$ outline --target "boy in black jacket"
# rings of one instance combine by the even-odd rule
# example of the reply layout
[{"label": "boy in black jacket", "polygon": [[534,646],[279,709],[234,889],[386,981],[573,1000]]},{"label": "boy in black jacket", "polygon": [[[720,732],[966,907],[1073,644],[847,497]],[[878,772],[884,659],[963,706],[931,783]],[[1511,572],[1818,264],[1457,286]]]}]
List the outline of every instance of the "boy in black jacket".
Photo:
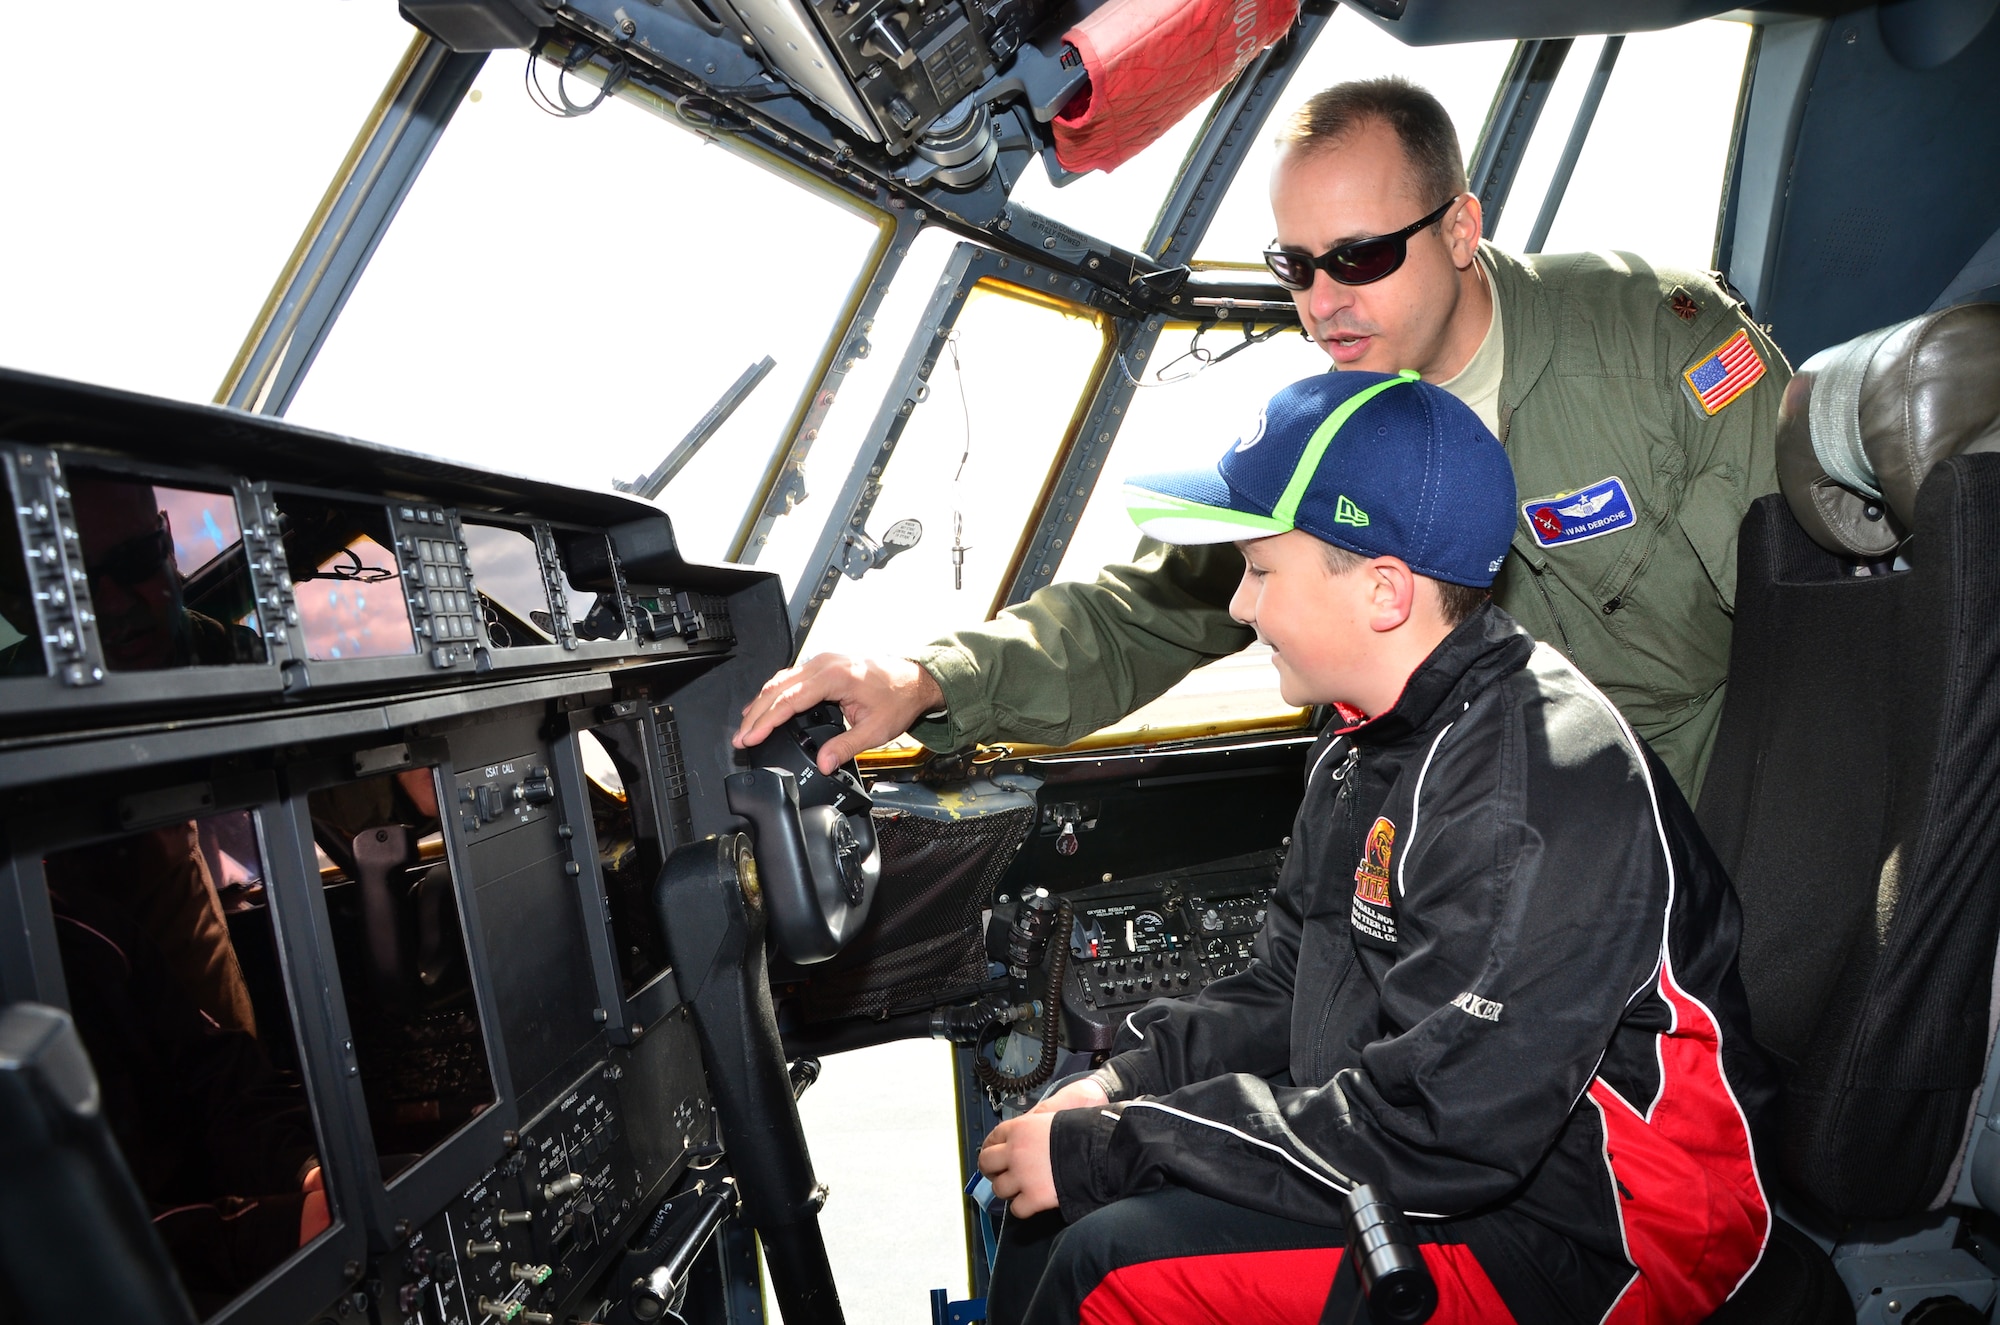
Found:
[{"label": "boy in black jacket", "polygon": [[979,1163],[1012,1209],[988,1301],[990,1322],[1318,1321],[1340,1261],[1342,1194],[1363,1181],[1409,1212],[1442,1300],[1434,1322],[1702,1321],[1742,1282],[1761,1255],[1771,1222],[1750,1138],[1769,1095],[1736,969],[1738,905],[1679,791],[1611,704],[1574,667],[1484,598],[1522,519],[1504,450],[1464,404],[1415,377],[1331,373],[1286,388],[1213,470],[1132,479],[1125,496],[1142,530],[1172,543],[1238,541],[1249,564],[1231,609],[1270,645],[1287,702],[1337,705],[1348,721],[1316,744],[1288,858],[1250,968],[1187,1000],[1154,1002],[1127,1018],[1114,1058],[987,1138]]}]

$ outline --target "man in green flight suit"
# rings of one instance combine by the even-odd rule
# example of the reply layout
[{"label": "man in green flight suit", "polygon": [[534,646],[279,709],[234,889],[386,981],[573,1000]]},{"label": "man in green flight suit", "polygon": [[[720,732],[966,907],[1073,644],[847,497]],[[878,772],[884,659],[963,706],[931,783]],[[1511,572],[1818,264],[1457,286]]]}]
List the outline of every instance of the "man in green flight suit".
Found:
[{"label": "man in green flight suit", "polygon": [[[1708,276],[1653,268],[1627,254],[1595,253],[1517,258],[1485,243],[1452,122],[1434,96],[1397,78],[1342,84],[1311,97],[1287,126],[1271,186],[1278,242],[1266,261],[1293,293],[1304,329],[1341,369],[1414,370],[1469,404],[1507,448],[1522,500],[1511,546],[1492,590],[1498,603],[1540,639],[1561,650],[1614,701],[1695,800],[1721,714],[1733,609],[1737,528],[1751,500],[1776,488],[1773,441],[1788,365],[1739,304]],[[1143,543],[1133,563],[1108,567],[1092,582],[1055,583],[989,621],[899,659],[821,655],[775,676],[745,710],[737,744],[754,744],[788,716],[829,698],[842,704],[852,730],[820,753],[825,768],[908,730],[936,750],[998,739],[1064,745],[1154,700],[1194,667],[1248,646],[1254,634],[1227,614],[1243,561],[1231,544],[1186,548]]]}]

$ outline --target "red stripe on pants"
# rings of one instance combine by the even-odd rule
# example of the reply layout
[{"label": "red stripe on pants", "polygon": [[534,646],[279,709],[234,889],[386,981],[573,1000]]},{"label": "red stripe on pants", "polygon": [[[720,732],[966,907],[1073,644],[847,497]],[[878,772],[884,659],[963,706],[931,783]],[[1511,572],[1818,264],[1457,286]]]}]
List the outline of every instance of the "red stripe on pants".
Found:
[{"label": "red stripe on pants", "polygon": [[1769,1210],[1754,1165],[1746,1121],[1722,1074],[1719,1033],[1705,1006],[1676,986],[1669,966],[1663,968],[1659,991],[1675,1011],[1675,1027],[1661,1039],[1662,1090],[1647,1119],[1599,1078],[1588,1090],[1604,1121],[1608,1163],[1618,1187],[1617,1198],[1630,1258],[1639,1272],[1606,1319],[1608,1325],[1669,1325],[1706,1319],[1736,1287],[1762,1253],[1770,1226]]},{"label": "red stripe on pants", "polygon": [[[1318,1325],[1342,1254],[1339,1248],[1224,1253],[1170,1258],[1124,1266],[1109,1273],[1083,1302],[1079,1316],[1082,1325]],[[1469,1248],[1454,1244],[1425,1244],[1419,1249],[1438,1286],[1440,1303],[1430,1325],[1513,1325],[1513,1319]]]}]

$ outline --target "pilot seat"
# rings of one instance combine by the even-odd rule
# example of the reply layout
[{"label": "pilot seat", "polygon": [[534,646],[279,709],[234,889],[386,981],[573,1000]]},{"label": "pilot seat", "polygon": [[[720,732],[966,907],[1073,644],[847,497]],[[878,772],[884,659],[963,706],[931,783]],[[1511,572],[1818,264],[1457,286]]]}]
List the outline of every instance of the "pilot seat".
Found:
[{"label": "pilot seat", "polygon": [[[1830,1319],[1937,1324],[1987,1319],[1995,1298],[2000,1202],[2000,1064],[1992,1052],[2000,999],[2000,593],[2000,304],[1966,304],[1931,313],[1826,350],[1808,360],[1786,390],[1777,445],[1781,493],[1759,500],[1743,522],[1728,695],[1698,814],[1736,884],[1745,913],[1741,966],[1758,1039],[1779,1067],[1784,1086],[1762,1165],[1777,1211],[1832,1261],[1846,1294],[1834,1315],[1753,1306],[1765,1266],[1717,1319]],[[1775,1248],[1804,1286],[1816,1272],[1811,1249],[1789,1230]]]}]

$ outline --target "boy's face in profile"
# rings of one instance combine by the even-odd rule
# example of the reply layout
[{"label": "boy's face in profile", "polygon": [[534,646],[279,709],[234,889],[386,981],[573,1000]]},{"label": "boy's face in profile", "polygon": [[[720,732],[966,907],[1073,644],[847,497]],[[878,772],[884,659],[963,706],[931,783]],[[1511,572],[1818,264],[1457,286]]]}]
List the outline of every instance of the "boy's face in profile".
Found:
[{"label": "boy's face in profile", "polygon": [[1327,546],[1306,532],[1296,530],[1238,544],[1246,563],[1244,576],[1230,604],[1230,615],[1255,629],[1259,639],[1272,648],[1284,702],[1298,706],[1339,702],[1364,709],[1370,647],[1377,630],[1370,624],[1377,612],[1368,562],[1339,573],[1332,570]]}]

